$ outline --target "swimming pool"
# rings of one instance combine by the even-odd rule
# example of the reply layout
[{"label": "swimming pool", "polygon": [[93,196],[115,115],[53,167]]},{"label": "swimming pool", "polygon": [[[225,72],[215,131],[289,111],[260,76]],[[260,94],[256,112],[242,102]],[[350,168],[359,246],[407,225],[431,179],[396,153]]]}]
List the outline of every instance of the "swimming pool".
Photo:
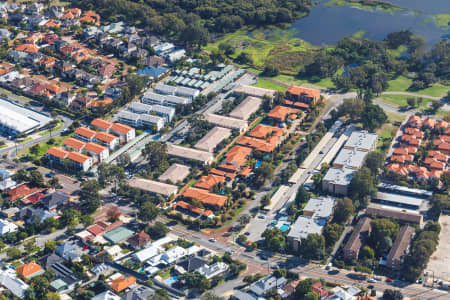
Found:
[{"label": "swimming pool", "polygon": [[291,225],[285,223],[285,224],[282,225],[278,228],[283,232],[285,232],[289,230],[290,226]]},{"label": "swimming pool", "polygon": [[177,276],[173,276],[169,278],[164,281],[165,284],[167,285],[171,285],[176,282],[178,281],[178,280]]}]

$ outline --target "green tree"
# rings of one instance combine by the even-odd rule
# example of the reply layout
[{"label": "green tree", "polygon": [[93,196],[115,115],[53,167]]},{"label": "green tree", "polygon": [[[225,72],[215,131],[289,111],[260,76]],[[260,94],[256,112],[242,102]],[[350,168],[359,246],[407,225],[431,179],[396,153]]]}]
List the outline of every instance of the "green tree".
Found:
[{"label": "green tree", "polygon": [[81,213],[77,210],[70,208],[68,208],[62,211],[62,215],[60,219],[60,223],[62,226],[66,226],[70,230],[74,230],[75,228],[79,223],[81,215]]},{"label": "green tree", "polygon": [[366,245],[361,250],[359,257],[364,260],[374,260],[375,258],[375,254],[374,250],[370,247]]},{"label": "green tree", "polygon": [[280,72],[279,68],[275,67],[271,65],[269,65],[265,67],[263,72],[262,74],[263,76],[272,77],[278,76]]},{"label": "green tree", "polygon": [[241,52],[236,59],[236,61],[238,64],[245,65],[252,65],[253,63],[253,62],[252,58],[250,54],[246,52]]},{"label": "green tree", "polygon": [[343,231],[343,226],[339,224],[335,223],[333,223],[325,226],[323,234],[325,239],[326,246],[329,247],[333,246],[339,239]]},{"label": "green tree", "polygon": [[368,197],[372,196],[376,193],[377,189],[375,179],[370,170],[366,167],[363,167],[357,171],[353,176],[351,181],[349,185],[349,191],[350,197],[356,204],[355,200],[359,202],[359,205],[354,205],[358,208],[362,208],[366,206],[368,202]]},{"label": "green tree", "polygon": [[12,260],[20,258],[22,255],[21,251],[19,249],[15,248],[8,248],[7,250],[7,254],[8,258]]},{"label": "green tree", "polygon": [[143,156],[147,159],[149,167],[153,170],[158,170],[162,167],[168,164],[167,146],[166,144],[153,141],[145,145],[145,147],[142,151]]},{"label": "green tree", "polygon": [[375,176],[378,174],[378,170],[383,167],[385,159],[383,153],[374,151],[368,153],[365,163],[365,166],[370,169],[373,175]]},{"label": "green tree", "polygon": [[152,239],[155,240],[159,239],[163,237],[167,234],[169,230],[168,229],[164,224],[160,222],[156,222],[153,226],[147,226],[146,231],[147,235],[148,233]]},{"label": "green tree", "polygon": [[307,279],[302,281],[297,285],[295,292],[295,299],[304,299],[305,295],[312,291],[312,283],[311,279]]},{"label": "green tree", "polygon": [[318,295],[317,293],[310,291],[312,292],[308,292],[304,297],[304,300],[318,300]]},{"label": "green tree", "polygon": [[336,207],[335,208],[333,217],[333,221],[338,223],[341,224],[345,223],[352,214],[353,216],[355,209],[352,200],[346,197],[344,198],[339,198],[337,201]]},{"label": "green tree", "polygon": [[35,276],[37,277],[33,277],[30,281],[30,284],[32,287],[34,291],[35,295],[37,299],[44,299],[46,294],[47,294],[49,286],[50,285],[48,279],[43,276]]},{"label": "green tree", "polygon": [[51,178],[48,182],[48,185],[50,188],[57,189],[61,187],[60,182],[59,184],[59,179],[56,177]]},{"label": "green tree", "polygon": [[30,172],[30,177],[29,175],[30,184],[36,187],[43,187],[45,186],[44,179],[41,173],[37,170],[33,170],[31,171]]},{"label": "green tree", "polygon": [[402,300],[403,298],[403,297],[402,293],[398,290],[386,289],[383,294],[383,299],[386,300]]},{"label": "green tree", "polygon": [[300,251],[303,256],[309,259],[320,259],[324,258],[325,250],[325,240],[324,236],[317,234],[309,234],[306,238],[301,240],[301,244]]},{"label": "green tree", "polygon": [[101,205],[99,193],[101,187],[100,187],[99,183],[95,180],[90,180],[82,182],[81,186],[80,195],[80,200],[82,207],[83,212],[89,214],[95,212],[96,209]]},{"label": "green tree", "polygon": [[302,184],[298,189],[295,201],[297,206],[300,207],[303,203],[307,203],[308,202],[310,198],[310,194]]},{"label": "green tree", "polygon": [[37,156],[40,150],[40,148],[39,144],[34,144],[36,145],[31,146],[29,150],[30,154],[34,155],[32,156]]},{"label": "green tree", "polygon": [[47,253],[53,253],[55,249],[57,246],[57,242],[54,240],[50,240],[46,242],[45,243],[44,252]]},{"label": "green tree", "polygon": [[374,250],[377,255],[384,253],[389,250],[392,245],[392,242],[395,238],[398,233],[399,229],[399,225],[388,219],[381,218],[383,219],[377,219],[372,221],[371,224],[372,230],[369,239],[369,243]]},{"label": "green tree", "polygon": [[193,273],[189,272],[183,273],[185,274],[180,275],[180,280],[183,280],[187,288],[196,288],[203,292],[204,291],[210,288],[210,283],[206,278],[205,276],[197,272]]},{"label": "green tree", "polygon": [[270,251],[279,252],[284,252],[286,248],[286,242],[285,237],[280,229],[276,228],[272,228],[274,229],[267,229],[263,232],[262,237],[264,238],[263,242],[264,248]]},{"label": "green tree", "polygon": [[388,118],[386,114],[382,108],[380,106],[372,104],[368,104],[367,106],[366,104],[364,111],[362,115],[362,120],[363,128],[371,132],[373,132],[387,122]]},{"label": "green tree", "polygon": [[153,220],[157,217],[159,213],[159,209],[152,203],[150,201],[146,201],[141,205],[139,210],[138,213],[139,219],[140,219],[145,222],[148,222]]}]

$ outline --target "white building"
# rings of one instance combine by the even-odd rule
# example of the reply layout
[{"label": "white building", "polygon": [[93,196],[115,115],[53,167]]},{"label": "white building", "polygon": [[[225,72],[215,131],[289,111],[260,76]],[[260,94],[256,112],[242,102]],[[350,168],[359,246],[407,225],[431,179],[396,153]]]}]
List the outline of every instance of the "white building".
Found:
[{"label": "white building", "polygon": [[18,226],[13,223],[6,220],[0,220],[0,235],[3,235],[12,232],[14,232],[18,230]]},{"label": "white building", "polygon": [[193,99],[199,95],[200,91],[196,89],[189,88],[181,86],[172,86],[161,83],[158,83],[155,87],[155,92],[165,95],[172,95],[189,98],[189,99]]},{"label": "white building", "polygon": [[152,92],[147,92],[143,94],[142,98],[142,102],[146,104],[152,105],[156,105],[169,106],[174,107],[178,105],[187,105],[192,103],[192,99],[176,96],[169,94],[167,95],[159,94]]},{"label": "white building", "polygon": [[17,278],[15,270],[11,269],[7,269],[0,272],[0,284],[9,290],[16,296],[22,300],[25,296],[25,292],[29,287],[26,283],[21,280],[22,279]]},{"label": "white building", "polygon": [[225,263],[221,262],[217,262],[211,265],[204,265],[197,270],[200,274],[205,276],[208,280],[216,276],[222,275],[224,273],[228,270],[228,265]]}]

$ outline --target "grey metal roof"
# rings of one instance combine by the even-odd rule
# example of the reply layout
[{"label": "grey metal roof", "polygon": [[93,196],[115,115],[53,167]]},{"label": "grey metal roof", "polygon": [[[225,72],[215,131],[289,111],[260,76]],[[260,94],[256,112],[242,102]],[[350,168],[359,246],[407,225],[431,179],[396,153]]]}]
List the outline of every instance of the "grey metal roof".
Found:
[{"label": "grey metal roof", "polygon": [[363,164],[368,152],[364,151],[360,151],[355,149],[351,149],[343,148],[339,153],[335,159],[333,163],[333,165],[340,165],[350,167],[355,169],[359,169]]},{"label": "grey metal roof", "polygon": [[345,142],[345,147],[361,149],[369,149],[373,148],[377,140],[377,134],[369,133],[366,131],[354,131],[350,136],[346,143]]},{"label": "grey metal roof", "polygon": [[307,238],[309,234],[320,234],[327,222],[326,220],[319,218],[312,218],[303,216],[299,216],[295,222],[292,226],[287,236],[292,239],[299,240],[303,238]]},{"label": "grey metal roof", "polygon": [[375,197],[375,199],[385,201],[402,205],[414,206],[419,207],[422,205],[423,199],[414,197],[407,196],[396,194],[386,193],[382,192],[378,192]]},{"label": "grey metal roof", "polygon": [[330,168],[327,173],[323,179],[323,181],[332,182],[335,184],[342,185],[347,185],[351,182],[353,175],[353,173],[357,171],[356,170],[349,168],[343,167],[345,168]]},{"label": "grey metal roof", "polygon": [[327,197],[323,196],[325,197],[315,197],[310,199],[304,208],[304,211],[307,211],[314,212],[313,217],[325,218],[329,218],[333,212],[333,209],[336,203],[336,199],[333,197]]}]

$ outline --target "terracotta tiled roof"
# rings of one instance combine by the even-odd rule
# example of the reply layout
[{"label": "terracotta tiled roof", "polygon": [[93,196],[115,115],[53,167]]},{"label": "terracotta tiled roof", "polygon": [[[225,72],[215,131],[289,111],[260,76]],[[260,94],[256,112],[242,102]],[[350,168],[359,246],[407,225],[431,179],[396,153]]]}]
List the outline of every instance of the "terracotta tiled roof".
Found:
[{"label": "terracotta tiled roof", "polygon": [[143,231],[142,231],[138,233],[137,233],[128,239],[128,243],[135,247],[140,247],[144,246],[151,241],[151,239],[149,235]]},{"label": "terracotta tiled roof", "polygon": [[196,199],[201,202],[205,205],[210,206],[217,208],[221,208],[226,203],[227,197],[225,196],[214,194],[201,189],[191,187],[191,188],[186,189],[182,194],[183,197]]},{"label": "terracotta tiled roof", "polygon": [[32,44],[21,44],[17,46],[16,46],[15,50],[18,51],[33,53],[37,53],[39,50],[40,49],[36,46]]},{"label": "terracotta tiled roof", "polygon": [[189,211],[197,215],[200,215],[203,211],[202,209],[194,206],[184,201],[179,201],[174,205],[174,209],[177,209],[182,211],[184,210]]},{"label": "terracotta tiled roof", "polygon": [[426,127],[434,128],[436,121],[436,120],[430,118],[426,118],[423,123],[423,126],[428,126]]},{"label": "terracotta tiled roof", "polygon": [[112,281],[110,286],[114,291],[118,293],[122,291],[132,285],[136,283],[136,279],[132,276],[124,277],[126,276],[122,276]]},{"label": "terracotta tiled roof", "polygon": [[73,138],[67,138],[63,143],[63,145],[71,147],[75,149],[79,149],[80,150],[84,148],[86,144],[86,143],[83,142],[77,139]]},{"label": "terracotta tiled roof", "polygon": [[309,109],[310,105],[306,103],[300,102],[294,102],[289,100],[285,100],[284,103],[284,104],[289,106],[293,106],[300,109]]},{"label": "terracotta tiled roof", "polygon": [[276,147],[276,144],[277,140],[275,139],[271,139],[272,143],[260,139],[244,136],[237,142],[240,145],[252,148],[256,150],[269,153],[274,151]]},{"label": "terracotta tiled roof", "polygon": [[448,122],[442,120],[438,120],[440,121],[437,121],[435,127],[437,128],[441,128],[441,127],[445,129],[449,128],[448,127]]},{"label": "terracotta tiled roof", "polygon": [[286,93],[289,93],[298,96],[309,97],[313,98],[320,97],[320,90],[315,89],[305,88],[293,85],[286,90]]},{"label": "terracotta tiled roof", "polygon": [[29,263],[21,266],[16,269],[16,272],[26,278],[27,277],[32,275],[43,270],[40,265],[36,264],[33,260]]},{"label": "terracotta tiled roof", "polygon": [[25,184],[23,184],[15,188],[8,190],[9,201],[13,202],[19,198],[25,196],[32,194],[38,191],[40,189],[36,188],[30,188]]},{"label": "terracotta tiled roof", "polygon": [[263,124],[259,124],[256,126],[250,131],[249,136],[254,137],[254,138],[265,139],[269,136],[279,136],[279,137],[283,135],[284,131],[283,129],[277,127],[262,125]]},{"label": "terracotta tiled roof", "polygon": [[423,123],[421,118],[419,116],[411,115],[408,119],[407,123],[412,126],[421,127],[422,127],[422,123]]},{"label": "terracotta tiled roof", "polygon": [[210,174],[206,176],[202,176],[199,181],[195,184],[195,187],[204,189],[208,190],[212,189],[214,185],[225,182],[225,177],[221,176],[213,175],[214,174]]},{"label": "terracotta tiled roof", "polygon": [[96,224],[93,225],[88,227],[86,230],[91,233],[95,235],[96,236],[97,236],[104,233],[104,229],[100,226]]},{"label": "terracotta tiled roof", "polygon": [[102,119],[96,118],[98,119],[94,119],[91,123],[91,125],[105,130],[109,129],[112,125],[112,123],[104,120]]},{"label": "terracotta tiled roof", "polygon": [[246,161],[248,156],[251,154],[252,150],[251,148],[239,146],[235,146],[227,153],[226,157],[220,167],[226,170],[236,171],[240,169],[242,165],[244,165]]},{"label": "terracotta tiled roof", "polygon": [[129,132],[133,130],[133,128],[129,126],[122,124],[118,123],[114,123],[111,128],[111,130],[113,130],[117,132],[119,132],[123,134],[127,134]]},{"label": "terracotta tiled roof", "polygon": [[268,113],[267,117],[275,119],[276,120],[283,121],[289,116],[287,115],[299,113],[297,109],[293,109],[285,106],[279,106],[281,105],[277,106]]},{"label": "terracotta tiled roof", "polygon": [[75,134],[77,134],[85,137],[89,139],[93,138],[96,134],[96,132],[90,129],[84,127],[80,127],[75,130]]},{"label": "terracotta tiled roof", "polygon": [[114,141],[117,137],[111,134],[103,132],[98,132],[95,134],[95,138],[101,141],[106,143],[110,143]]},{"label": "terracotta tiled roof", "polygon": [[50,147],[46,152],[46,154],[63,159],[67,157],[69,153],[67,151],[54,147]]},{"label": "terracotta tiled roof", "polygon": [[103,146],[99,145],[95,143],[87,143],[84,149],[84,150],[98,154],[100,154],[104,151],[108,149],[107,148]]},{"label": "terracotta tiled roof", "polygon": [[77,152],[69,152],[68,156],[67,158],[71,160],[79,163],[83,163],[89,159],[90,159],[90,157]]}]

